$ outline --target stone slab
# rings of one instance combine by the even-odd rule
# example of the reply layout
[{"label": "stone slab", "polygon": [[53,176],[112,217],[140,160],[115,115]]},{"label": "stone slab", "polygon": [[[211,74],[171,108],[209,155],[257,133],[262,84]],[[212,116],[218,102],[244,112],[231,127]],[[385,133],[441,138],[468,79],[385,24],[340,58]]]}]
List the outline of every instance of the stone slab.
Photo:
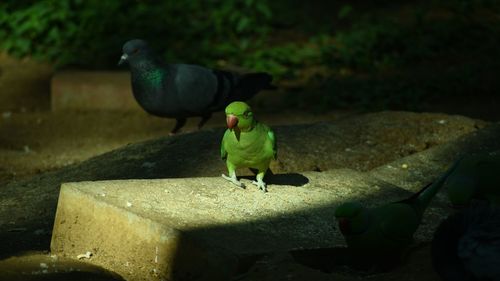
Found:
[{"label": "stone slab", "polygon": [[500,134],[500,125],[496,123],[451,141],[408,156],[380,166],[369,171],[369,175],[383,180],[412,192],[416,192],[421,186],[428,183],[429,178],[435,177],[442,172],[443,167],[457,159],[462,155],[487,151],[491,152],[500,150],[500,142],[498,141]]},{"label": "stone slab", "polygon": [[370,205],[402,199],[411,193],[352,170],[341,169],[321,173],[309,172],[302,174],[280,175],[270,178],[269,193],[262,193],[246,179],[247,189],[238,188],[219,177],[201,178],[145,180],[129,180],[65,183],[61,189],[54,227],[51,246],[52,253],[70,258],[89,251],[94,254],[89,261],[121,275],[128,280],[183,280],[189,276],[204,280],[228,280],[236,272],[241,258],[268,252],[305,248],[317,248],[344,245],[343,239],[335,226],[333,213],[338,204],[350,200],[360,200]]},{"label": "stone slab", "polygon": [[[0,240],[10,242],[0,245],[0,255],[9,256],[21,251],[28,251],[34,249],[49,249],[51,235],[61,183],[67,182],[127,179],[147,179],[219,176],[226,168],[218,153],[223,129],[215,128],[128,145],[122,148],[92,158],[84,162],[68,166],[59,170],[42,173],[25,180],[13,181],[0,187]],[[472,134],[488,124],[481,121],[459,116],[450,116],[439,114],[422,114],[403,112],[382,112],[344,118],[333,122],[287,126],[274,126],[279,148],[278,161],[273,163],[272,170],[277,174],[282,174],[314,170],[324,171],[337,168],[348,168],[360,171],[367,171],[405,156],[448,142],[453,142],[458,138],[467,138],[479,148],[482,141]],[[488,130],[491,138],[497,139],[500,134],[500,126],[494,124],[495,130]],[[18,157],[39,157],[38,153],[18,153]],[[13,227],[27,229],[22,232],[10,232]],[[494,146],[498,147],[500,143],[496,142]],[[242,170],[241,175],[247,170]]]},{"label": "stone slab", "polygon": [[[285,173],[275,175],[268,180],[270,193],[264,194],[244,179],[249,188],[245,190],[237,188],[219,177],[99,181],[62,184],[53,233],[51,248],[53,252],[70,258],[89,251],[94,253],[90,262],[120,274],[129,280],[177,280],[194,276],[201,280],[227,280],[237,271],[240,261],[246,257],[263,253],[303,248],[315,248],[332,247],[344,245],[343,238],[335,227],[333,212],[340,203],[351,200],[362,201],[367,205],[376,205],[403,199],[433,180],[463,153],[500,149],[497,141],[500,127],[493,125],[448,143],[408,156],[366,172],[343,169],[334,169],[323,172]],[[436,227],[450,212],[445,197],[439,194],[426,212],[424,219],[415,236],[418,241],[429,241]]]},{"label": "stone slab", "polygon": [[123,71],[119,72],[113,71],[63,71],[55,73],[51,81],[51,107],[52,111],[74,110],[82,111],[91,110],[107,110],[128,111],[141,110],[134,98],[132,94],[130,78],[129,72]]}]

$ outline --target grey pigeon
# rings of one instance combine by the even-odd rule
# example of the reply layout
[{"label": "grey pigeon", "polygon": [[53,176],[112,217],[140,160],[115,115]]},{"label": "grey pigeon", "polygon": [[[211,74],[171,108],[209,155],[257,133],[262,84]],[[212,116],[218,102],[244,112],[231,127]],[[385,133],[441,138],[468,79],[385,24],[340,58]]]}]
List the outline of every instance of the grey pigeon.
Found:
[{"label": "grey pigeon", "polygon": [[434,268],[444,281],[474,281],[478,280],[491,281],[500,281],[500,209],[496,206],[483,203],[473,205],[466,209],[451,216],[441,223],[436,232],[432,244],[432,256]]},{"label": "grey pigeon", "polygon": [[176,119],[176,125],[170,133],[174,134],[183,127],[188,117],[201,117],[198,128],[202,127],[209,119],[213,113],[222,110],[230,103],[234,101],[246,101],[262,90],[276,88],[271,84],[272,76],[266,73],[256,73],[242,74],[226,71],[209,69],[198,65],[182,64],[166,64],[157,56],[144,40],[134,39],[125,43],[123,47],[123,54],[118,64],[128,63],[130,67],[133,94],[140,106],[147,112],[156,116]]}]

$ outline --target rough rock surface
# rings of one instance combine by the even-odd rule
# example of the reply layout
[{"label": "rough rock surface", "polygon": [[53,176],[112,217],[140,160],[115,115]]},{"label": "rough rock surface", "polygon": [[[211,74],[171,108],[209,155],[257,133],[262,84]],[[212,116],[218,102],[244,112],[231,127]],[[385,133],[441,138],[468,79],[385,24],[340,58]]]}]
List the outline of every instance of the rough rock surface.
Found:
[{"label": "rough rock surface", "polygon": [[[225,171],[224,163],[219,158],[219,143],[223,129],[210,129],[203,131],[171,137],[167,137],[127,146],[91,159],[80,164],[69,166],[58,171],[44,173],[27,180],[10,183],[0,188],[0,241],[11,241],[17,245],[16,251],[32,249],[47,249],[50,237],[59,189],[61,183],[89,180],[167,178],[177,177],[216,176]],[[402,112],[384,112],[346,118],[330,123],[320,123],[308,125],[280,126],[275,127],[279,149],[279,161],[272,166],[274,173],[300,172],[310,170],[323,171],[335,168],[349,168],[360,171],[366,171],[381,165],[440,144],[447,143],[486,126],[485,122],[464,117],[439,114],[421,114]],[[2,244],[2,255],[12,255],[12,247]]]},{"label": "rough rock surface", "polygon": [[340,246],[346,245],[334,224],[333,214],[337,205],[348,200],[360,200],[369,205],[399,200],[409,196],[409,192],[369,177],[364,173],[346,169],[337,169],[324,172],[308,172],[301,174],[280,174],[270,178],[269,193],[263,193],[244,179],[247,189],[242,189],[234,186],[220,177],[207,177],[180,179],[96,181],[63,184],[59,199],[50,252],[59,256],[74,257],[89,250],[93,252],[90,262],[120,274],[128,280],[183,280],[182,276],[195,275],[202,280],[228,280],[236,270],[240,258],[271,252],[284,251],[300,248],[316,248]]},{"label": "rough rock surface", "polygon": [[[281,173],[268,177],[269,193],[263,193],[249,183],[249,179],[243,179],[248,189],[237,188],[220,177],[205,177],[181,179],[129,180],[111,181],[92,181],[64,184],[60,195],[51,246],[52,252],[62,256],[73,257],[92,248],[97,253],[90,262],[120,274],[128,280],[141,280],[182,279],[185,275],[194,274],[202,279],[229,280],[243,257],[302,249],[332,248],[344,245],[342,236],[337,230],[333,219],[336,206],[347,201],[361,201],[364,205],[371,206],[397,201],[406,198],[433,180],[464,153],[482,150],[499,150],[500,146],[497,141],[500,131],[497,124],[450,142],[399,159],[367,172],[361,172],[350,169],[333,169],[323,172]],[[451,212],[446,199],[441,196],[434,200],[429,207],[415,236],[418,243],[429,242],[437,226]]]}]

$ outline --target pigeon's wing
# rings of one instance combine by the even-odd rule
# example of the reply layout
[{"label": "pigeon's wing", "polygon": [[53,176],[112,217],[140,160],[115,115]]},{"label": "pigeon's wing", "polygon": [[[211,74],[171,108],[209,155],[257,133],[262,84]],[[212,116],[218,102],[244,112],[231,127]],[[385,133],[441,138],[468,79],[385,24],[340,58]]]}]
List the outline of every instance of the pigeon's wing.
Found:
[{"label": "pigeon's wing", "polygon": [[213,103],[217,95],[217,79],[212,70],[200,66],[183,64],[175,65],[175,80],[174,80],[177,98],[180,104],[178,105],[186,111],[195,114],[203,115],[211,112],[209,109]]}]

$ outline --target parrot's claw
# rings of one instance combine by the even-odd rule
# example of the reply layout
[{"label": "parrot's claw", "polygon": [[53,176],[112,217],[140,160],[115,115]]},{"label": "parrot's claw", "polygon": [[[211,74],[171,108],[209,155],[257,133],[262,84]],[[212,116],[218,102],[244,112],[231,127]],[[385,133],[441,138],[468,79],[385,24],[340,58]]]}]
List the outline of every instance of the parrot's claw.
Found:
[{"label": "parrot's claw", "polygon": [[241,188],[245,188],[245,186],[242,182],[238,181],[236,177],[233,177],[227,176],[223,174],[221,176],[228,181]]},{"label": "parrot's claw", "polygon": [[261,181],[252,181],[252,184],[256,185],[261,190],[264,192],[267,192],[267,186],[265,182]]}]

